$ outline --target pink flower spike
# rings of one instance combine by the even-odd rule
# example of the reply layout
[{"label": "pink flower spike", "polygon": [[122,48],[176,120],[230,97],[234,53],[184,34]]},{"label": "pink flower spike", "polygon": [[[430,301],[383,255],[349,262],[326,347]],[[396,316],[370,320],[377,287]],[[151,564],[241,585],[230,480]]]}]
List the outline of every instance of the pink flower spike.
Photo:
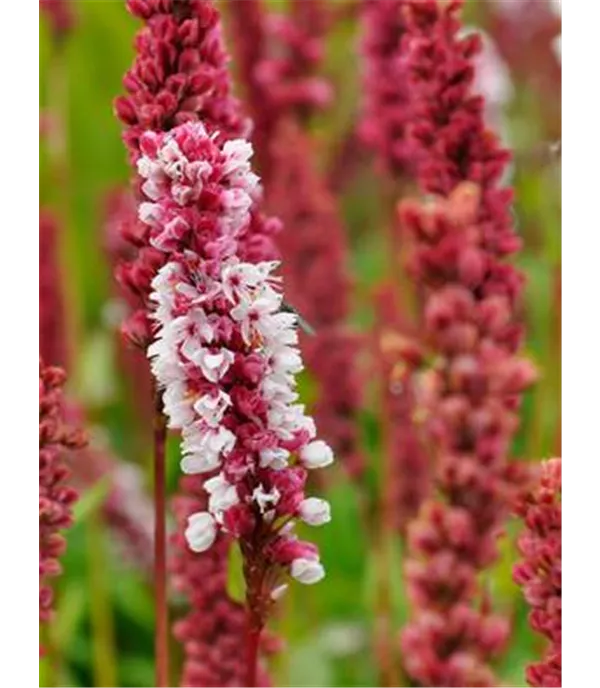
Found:
[{"label": "pink flower spike", "polygon": [[[161,248],[168,223],[184,216],[191,227],[201,225],[204,231],[173,242],[168,248],[169,260],[159,271],[152,283],[151,301],[157,305],[154,317],[158,327],[156,339],[148,349],[154,374],[164,391],[164,406],[171,427],[182,430],[182,469],[188,473],[209,473],[218,468],[220,472],[203,483],[208,496],[208,511],[191,515],[185,536],[194,551],[205,551],[213,545],[219,531],[239,539],[244,557],[260,557],[256,565],[265,572],[286,569],[301,582],[313,583],[323,578],[324,568],[318,563],[301,563],[308,559],[318,562],[316,547],[292,543],[289,555],[273,545],[281,541],[280,524],[285,521],[290,527],[297,516],[313,526],[330,521],[330,506],[322,500],[304,497],[305,467],[320,468],[333,462],[333,452],[325,442],[315,439],[315,424],[296,400],[294,375],[303,368],[297,345],[296,315],[279,311],[283,297],[275,261],[250,262],[241,260],[239,253],[255,202],[248,192],[256,187],[249,161],[251,147],[242,141],[222,144],[200,124],[186,124],[153,138],[139,164],[140,173],[156,180],[161,192],[144,213],[154,245]],[[192,170],[203,169],[203,188],[182,196],[182,189],[194,189],[197,182]],[[245,201],[231,204],[229,193],[235,187]],[[217,322],[209,337],[205,337],[204,324]],[[156,224],[153,217],[161,217],[166,221]]]},{"label": "pink flower spike", "polygon": [[[145,22],[135,39],[136,59],[123,81],[127,94],[116,99],[114,106],[116,115],[125,126],[124,138],[131,162],[139,175],[134,181],[134,192],[139,201],[155,202],[165,183],[173,184],[173,202],[178,205],[203,192],[208,199],[211,189],[206,190],[206,165],[198,162],[183,169],[176,149],[173,145],[165,151],[167,164],[160,174],[152,160],[158,148],[159,134],[185,122],[198,122],[212,136],[218,136],[220,143],[225,142],[230,167],[222,172],[235,179],[248,157],[248,144],[242,140],[231,144],[228,140],[248,134],[250,124],[243,115],[239,101],[233,97],[231,80],[227,68],[228,57],[224,48],[218,10],[210,0],[128,0],[127,7],[132,14]],[[184,244],[190,233],[186,217],[166,218],[164,231],[151,237],[149,227],[145,222],[123,218],[116,229],[129,250],[125,252],[116,271],[117,280],[122,284],[132,311],[122,328],[124,334],[132,343],[145,349],[152,340],[152,325],[148,316],[153,307],[149,301],[152,280],[167,258],[162,251],[171,251]],[[276,254],[272,238],[279,228],[278,223],[255,212],[245,232],[240,253],[245,256],[273,259]],[[254,199],[257,183],[256,176],[246,174],[246,193]],[[156,208],[145,207],[142,218],[157,221]],[[235,206],[247,199],[234,189]],[[182,173],[191,184],[178,185],[177,180]]]}]

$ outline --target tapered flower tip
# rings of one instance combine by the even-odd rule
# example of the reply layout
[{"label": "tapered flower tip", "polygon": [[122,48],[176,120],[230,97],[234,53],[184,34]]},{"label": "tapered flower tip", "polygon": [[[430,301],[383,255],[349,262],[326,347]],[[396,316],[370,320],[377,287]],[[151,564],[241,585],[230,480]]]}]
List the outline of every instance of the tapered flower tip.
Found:
[{"label": "tapered flower tip", "polygon": [[298,558],[293,561],[291,565],[291,574],[293,578],[304,584],[310,585],[318,582],[324,578],[325,574],[325,570],[318,560],[301,558]]},{"label": "tapered flower tip", "polygon": [[304,466],[309,469],[321,468],[330,465],[334,459],[332,450],[323,440],[316,440],[306,445],[300,452],[300,458]]},{"label": "tapered flower tip", "polygon": [[191,549],[196,552],[203,552],[210,548],[216,537],[216,526],[214,518],[207,512],[199,512],[191,515],[188,519],[188,526],[185,531],[185,537]]}]

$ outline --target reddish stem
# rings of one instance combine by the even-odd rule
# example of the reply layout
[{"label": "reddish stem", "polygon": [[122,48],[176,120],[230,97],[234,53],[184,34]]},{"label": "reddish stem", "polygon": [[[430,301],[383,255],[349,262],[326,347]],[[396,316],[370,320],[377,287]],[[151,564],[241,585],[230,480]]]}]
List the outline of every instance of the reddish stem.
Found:
[{"label": "reddish stem", "polygon": [[253,688],[258,686],[258,657],[260,638],[262,628],[255,617],[249,609],[247,611],[247,636],[246,640],[247,672],[245,685],[249,688]]},{"label": "reddish stem", "polygon": [[169,684],[169,657],[168,614],[166,580],[166,499],[165,460],[166,436],[166,421],[162,407],[161,395],[156,390],[155,395],[154,437],[154,538],[154,570],[156,622],[155,631],[156,683],[157,688],[167,688]]},{"label": "reddish stem", "polygon": [[247,547],[242,544],[242,554],[244,558],[244,576],[246,584],[246,680],[245,687],[254,688],[258,686],[258,670],[260,637],[268,612],[269,601],[265,597],[265,578],[267,574],[262,556],[263,544],[257,535]]}]

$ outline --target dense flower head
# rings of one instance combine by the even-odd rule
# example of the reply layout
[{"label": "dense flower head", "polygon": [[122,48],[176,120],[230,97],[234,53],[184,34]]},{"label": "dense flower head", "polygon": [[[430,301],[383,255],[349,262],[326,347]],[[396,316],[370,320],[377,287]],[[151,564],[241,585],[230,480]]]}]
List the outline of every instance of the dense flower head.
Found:
[{"label": "dense flower head", "polygon": [[60,287],[59,248],[59,233],[58,224],[52,215],[45,211],[41,211],[39,219],[39,333],[40,353],[45,362],[51,365],[65,365],[67,356],[64,304]]},{"label": "dense flower head", "polygon": [[219,530],[261,547],[263,559],[273,565],[288,568],[293,576],[305,583],[316,582],[324,573],[315,547],[294,538],[290,519],[298,517],[314,526],[329,520],[329,507],[324,501],[303,496],[307,469],[325,466],[334,459],[330,448],[316,437],[315,425],[296,398],[294,375],[303,368],[297,347],[296,314],[281,311],[282,297],[275,261],[245,262],[238,257],[238,249],[251,220],[251,208],[261,190],[249,164],[251,146],[240,139],[219,144],[200,123],[182,125],[168,134],[147,134],[140,140],[143,155],[137,163],[146,196],[155,200],[140,205],[140,216],[150,227],[150,243],[172,256],[153,281],[154,316],[160,329],[148,352],[155,377],[164,389],[163,403],[170,427],[182,430],[183,471],[192,474],[213,474],[203,485],[209,495],[208,510],[190,515],[186,535],[192,549],[203,552],[213,545]]},{"label": "dense flower head", "polygon": [[[477,206],[470,203],[474,188],[459,186],[448,200],[426,207],[406,203],[403,209],[404,224],[413,232],[422,284],[428,286],[424,323],[429,346],[440,356],[438,367],[423,375],[421,404],[427,411],[426,431],[436,450],[436,484],[447,501],[429,503],[409,529],[409,542],[413,556],[406,569],[410,595],[418,613],[402,635],[408,673],[431,685],[490,685],[495,679],[485,663],[501,649],[507,629],[502,620],[469,608],[477,591],[477,572],[495,560],[497,535],[507,511],[518,470],[505,461],[518,420],[516,413],[519,397],[536,375],[531,365],[511,353],[513,334],[511,326],[511,295],[499,289],[473,291],[473,275],[469,269],[461,271],[461,261],[469,244],[453,249],[457,237],[478,237]],[[469,632],[445,621],[469,612]],[[425,633],[424,627],[436,623],[438,639]],[[456,650],[446,657],[443,643],[452,643]],[[481,639],[490,637],[495,641],[489,644]],[[435,260],[443,254],[444,263]],[[462,666],[465,673],[455,673]]]},{"label": "dense flower head", "polygon": [[[497,538],[515,492],[520,486],[525,473],[507,460],[511,439],[518,425],[517,411],[522,393],[536,377],[532,364],[512,354],[514,333],[511,323],[512,293],[502,283],[487,289],[470,263],[462,264],[471,242],[480,243],[482,229],[478,222],[479,193],[471,184],[459,185],[448,199],[437,199],[428,205],[407,201],[401,208],[402,221],[415,245],[413,266],[426,290],[424,318],[425,343],[438,358],[436,367],[423,372],[419,387],[419,404],[425,413],[425,433],[435,453],[435,482],[442,500],[426,503],[418,517],[409,527],[410,560],[406,564],[407,583],[416,614],[402,635],[408,673],[428,685],[493,685],[494,677],[487,663],[502,647],[508,629],[503,620],[473,608],[478,589],[477,574],[497,558]],[[461,626],[445,622],[457,616],[462,620],[468,615],[468,632]],[[437,629],[433,635],[424,632],[431,623]],[[449,643],[454,649],[449,655],[442,649]]]},{"label": "dense flower head", "polygon": [[365,0],[362,5],[361,18],[362,34],[361,39],[364,103],[361,119],[360,134],[366,144],[375,151],[383,168],[397,176],[408,173],[411,163],[411,148],[406,136],[406,131],[409,115],[408,107],[409,97],[407,78],[401,53],[402,39],[407,29],[405,15],[407,0]]},{"label": "dense flower head", "polygon": [[135,45],[137,56],[133,66],[124,77],[124,85],[130,95],[117,98],[115,105],[117,115],[127,127],[124,137],[129,148],[132,164],[138,160],[140,136],[147,130],[166,131],[183,122],[201,120],[223,136],[247,134],[249,125],[240,115],[239,105],[231,93],[231,84],[227,66],[228,59],[223,45],[218,12],[209,0],[128,0],[127,5],[130,12],[145,22],[145,27],[137,36]]},{"label": "dense flower head", "polygon": [[275,108],[283,112],[295,111],[301,118],[305,117],[329,104],[333,96],[331,84],[318,72],[325,58],[325,36],[330,24],[327,3],[322,0],[313,0],[309,3],[299,0],[293,0],[288,15],[272,14],[267,19],[269,53],[257,68],[256,77],[270,97]]},{"label": "dense flower head", "polygon": [[[245,642],[246,628],[246,618],[243,605],[229,597],[227,589],[227,567],[230,539],[226,534],[220,534],[211,549],[201,554],[190,550],[184,534],[190,516],[207,506],[207,494],[202,490],[203,476],[186,475],[181,478],[178,492],[173,505],[178,524],[177,530],[172,537],[174,548],[170,568],[174,589],[183,595],[190,607],[188,612],[174,624],[174,636],[184,645],[185,653],[181,682],[182,686],[243,686],[246,674],[245,654],[239,650]],[[261,641],[261,651],[266,654],[278,650],[278,645],[272,636],[264,635]],[[259,676],[259,685],[269,685],[266,674],[263,670]]]},{"label": "dense flower head", "polygon": [[[223,280],[205,279],[203,285],[211,296],[197,289],[198,267],[169,263],[159,274],[154,283],[158,303],[157,318],[163,325],[156,342],[149,349],[156,378],[165,386],[164,403],[171,427],[183,430],[183,452],[182,467],[185,473],[209,473],[220,467],[222,472],[205,482],[204,487],[210,494],[208,511],[190,516],[187,534],[191,547],[201,552],[211,546],[219,528],[238,537],[248,537],[261,522],[300,514],[305,502],[303,493],[307,468],[325,465],[332,460],[331,450],[315,438],[315,426],[297,403],[291,377],[302,365],[296,348],[295,315],[279,312],[280,296],[269,282],[271,265],[267,264],[247,264],[231,259],[223,264]],[[298,556],[284,557],[277,547],[291,538],[277,537],[270,552],[274,561],[286,565],[291,564],[305,552],[298,543]],[[289,466],[292,453],[300,454],[302,466]],[[241,278],[240,286],[230,290],[229,275]],[[309,559],[318,559],[311,549]]]},{"label": "dense flower head", "polygon": [[[221,141],[247,133],[250,123],[242,116],[240,102],[233,97],[230,77],[227,68],[228,56],[223,45],[219,13],[210,0],[128,0],[128,10],[146,23],[135,40],[136,60],[124,80],[124,85],[129,94],[114,101],[117,115],[126,126],[124,137],[132,164],[136,164],[141,154],[140,141],[144,133],[149,131],[164,132],[183,122],[199,121]],[[132,249],[116,270],[117,279],[129,293],[132,311],[121,328],[128,340],[145,349],[152,339],[152,324],[149,316],[152,305],[149,300],[152,279],[167,259],[166,255],[151,245],[149,225],[141,222],[124,219],[120,232]],[[280,228],[275,221],[264,218],[258,211],[254,211],[241,250],[249,258],[271,259],[277,254],[271,237]],[[137,177],[134,181],[135,194],[141,199],[143,194]]]},{"label": "dense flower head", "polygon": [[58,560],[65,548],[65,541],[60,532],[72,525],[72,507],[77,498],[77,492],[68,484],[69,472],[64,460],[65,451],[81,447],[84,443],[82,433],[65,426],[63,419],[63,405],[62,388],[65,378],[64,372],[59,368],[47,366],[40,361],[39,402],[39,482],[40,486],[39,499],[39,540],[40,622],[45,622],[51,619],[53,595],[49,579],[60,574],[61,570]]},{"label": "dense flower head", "polygon": [[514,231],[511,209],[512,190],[499,186],[511,154],[500,145],[498,136],[487,128],[484,98],[475,91],[476,65],[482,50],[482,40],[476,32],[463,35],[458,14],[463,4],[462,0],[451,0],[444,4],[430,0],[409,3],[406,15],[407,29],[403,45],[411,95],[409,108],[411,121],[407,134],[416,164],[416,175],[420,188],[426,192],[447,197],[460,182],[471,182],[479,186],[481,198],[478,208],[481,235],[478,253],[469,252],[467,258],[474,271],[498,271],[495,281],[520,281],[511,265],[496,266],[483,256],[486,252],[500,258],[514,253],[520,249],[522,243]]},{"label": "dense flower head", "polygon": [[[430,63],[439,64],[448,56],[444,43],[431,41],[431,30],[436,28],[437,16],[427,1],[420,7],[410,0],[366,0],[362,7],[362,53],[364,102],[360,130],[364,142],[375,151],[383,168],[395,176],[410,175],[415,172],[423,144],[421,137],[426,136],[426,145],[435,142],[429,120],[435,123],[447,122],[451,135],[460,135],[455,121],[435,116],[452,112],[455,103],[460,102],[462,95],[459,79],[466,83],[463,72],[466,66],[453,53],[454,64],[447,63],[448,73],[434,72],[439,81],[424,79],[434,73]],[[492,38],[480,32],[475,36],[473,30],[465,28],[461,35],[468,39],[465,43],[465,58],[474,58],[471,65],[476,91],[485,98],[481,102],[488,124],[504,127],[503,110],[512,93],[512,84],[508,70]],[[427,88],[431,100],[428,104],[415,89]],[[438,141],[438,150],[442,157],[448,152]],[[440,127],[437,135],[444,134],[444,128]],[[457,10],[451,7],[448,16]],[[461,150],[457,143],[453,149]],[[453,90],[457,80],[458,90]]]},{"label": "dense flower head", "polygon": [[292,0],[287,15],[268,11],[261,0],[230,0],[230,9],[237,53],[254,124],[252,139],[256,147],[260,171],[267,185],[276,173],[271,164],[270,147],[281,121],[290,116],[302,122],[329,104],[333,95],[332,85],[319,71],[325,57],[325,37],[333,18],[325,0]]},{"label": "dense flower head", "polygon": [[529,619],[532,628],[549,639],[549,647],[543,660],[529,666],[526,672],[528,683],[533,686],[562,686],[561,640],[562,634],[561,598],[562,594],[561,509],[561,458],[555,458],[542,463],[535,484],[517,500],[516,513],[523,519],[525,527],[518,540],[518,549],[523,558],[512,570],[515,582],[522,586],[525,599],[531,608]]}]

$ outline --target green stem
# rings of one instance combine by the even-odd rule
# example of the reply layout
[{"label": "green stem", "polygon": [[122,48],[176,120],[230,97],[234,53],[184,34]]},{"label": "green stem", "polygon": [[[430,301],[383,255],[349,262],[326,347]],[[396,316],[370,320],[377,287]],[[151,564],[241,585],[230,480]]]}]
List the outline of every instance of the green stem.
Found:
[{"label": "green stem", "polygon": [[67,279],[77,284],[82,284],[81,275],[74,275],[80,268],[81,261],[73,261],[68,258],[80,254],[76,241],[76,235],[72,230],[71,221],[73,208],[72,181],[70,166],[68,126],[69,122],[69,91],[68,68],[65,56],[66,45],[61,41],[54,44],[54,51],[48,69],[48,110],[50,117],[50,124],[48,136],[48,147],[50,155],[52,181],[58,215],[61,222],[61,229],[58,240],[60,265],[69,264],[69,271],[60,270],[61,294],[65,302],[64,309],[69,316],[65,324],[66,329],[67,363],[71,363],[77,342],[81,342],[83,302],[80,289],[68,289]]},{"label": "green stem", "polygon": [[103,536],[101,517],[97,511],[89,515],[86,527],[88,550],[88,570],[91,594],[90,594],[92,634],[92,652],[94,685],[100,687],[117,686],[117,670],[115,646],[114,624],[108,579],[109,571],[107,566],[105,544]]}]

